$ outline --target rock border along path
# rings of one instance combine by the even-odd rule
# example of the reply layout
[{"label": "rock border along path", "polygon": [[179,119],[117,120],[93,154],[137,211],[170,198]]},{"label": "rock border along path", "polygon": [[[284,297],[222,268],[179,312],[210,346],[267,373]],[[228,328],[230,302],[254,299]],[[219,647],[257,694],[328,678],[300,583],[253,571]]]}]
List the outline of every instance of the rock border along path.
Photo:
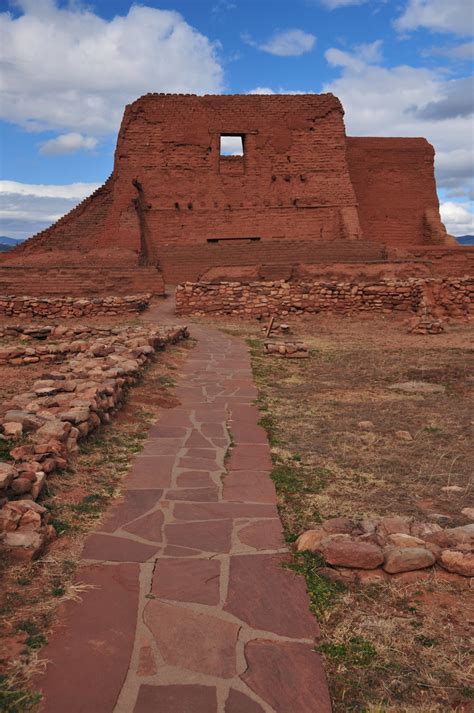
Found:
[{"label": "rock border along path", "polygon": [[304,579],[281,565],[289,558],[282,536],[273,483],[270,478],[271,458],[265,431],[258,424],[259,418],[248,350],[243,341],[199,325],[190,332],[198,341],[182,368],[176,392],[180,405],[163,413],[158,423],[151,427],[145,448],[135,459],[124,484],[123,498],[108,511],[100,527],[86,540],[79,580],[92,586],[83,592],[80,603],[66,602],[59,625],[41,655],[50,662],[39,684],[44,694],[43,710],[49,713],[327,713],[331,708],[321,657],[312,649],[320,631],[309,609]]}]

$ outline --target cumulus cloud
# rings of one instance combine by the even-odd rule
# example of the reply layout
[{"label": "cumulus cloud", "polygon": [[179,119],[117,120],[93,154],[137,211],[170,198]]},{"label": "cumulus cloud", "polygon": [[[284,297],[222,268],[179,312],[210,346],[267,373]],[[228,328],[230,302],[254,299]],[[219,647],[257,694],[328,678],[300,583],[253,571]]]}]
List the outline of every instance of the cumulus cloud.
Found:
[{"label": "cumulus cloud", "polygon": [[453,33],[463,36],[473,34],[474,20],[474,8],[472,0],[408,0],[408,4],[400,17],[395,20],[395,28],[401,31],[409,31],[423,28],[435,32],[442,32]]},{"label": "cumulus cloud", "polygon": [[45,228],[57,220],[98,187],[96,183],[76,183],[65,185],[58,185],[26,184],[14,181],[5,181],[0,181],[0,233],[11,237],[23,239],[32,235]]},{"label": "cumulus cloud", "polygon": [[40,153],[44,155],[53,155],[70,154],[82,150],[93,150],[98,143],[96,138],[92,137],[88,137],[76,132],[70,132],[72,133],[63,134],[53,139],[48,140],[40,144]]},{"label": "cumulus cloud", "polygon": [[434,47],[424,54],[428,54],[444,56],[463,61],[474,61],[474,42],[470,41],[458,45],[446,47]]},{"label": "cumulus cloud", "polygon": [[[436,164],[439,187],[447,189],[449,195],[468,195],[472,185],[472,166],[474,150],[471,119],[463,111],[446,109],[445,99],[449,96],[453,83],[432,69],[402,65],[389,68],[365,62],[358,53],[345,52],[332,47],[326,53],[326,59],[332,66],[340,68],[340,77],[324,85],[324,91],[330,91],[340,98],[346,111],[345,119],[348,132],[353,135],[396,136],[424,136],[434,145],[437,153]],[[415,111],[414,107],[426,108],[426,116],[422,111]]]},{"label": "cumulus cloud", "polygon": [[450,202],[445,202],[440,205],[441,218],[446,226],[448,233],[457,236],[469,234],[474,236],[474,214],[464,205],[460,203]]},{"label": "cumulus cloud", "polygon": [[125,104],[150,91],[193,93],[217,92],[222,89],[223,73],[217,54],[217,45],[189,25],[178,12],[131,5],[127,15],[106,20],[78,4],[72,3],[60,9],[55,0],[16,0],[22,13],[18,18],[7,12],[0,13],[0,33],[2,40],[0,59],[3,98],[0,113],[0,117],[31,129],[58,129],[90,134],[105,134],[117,130]]},{"label": "cumulus cloud", "polygon": [[277,31],[266,41],[262,43],[258,43],[246,34],[242,36],[243,41],[252,46],[273,55],[280,56],[299,56],[312,50],[315,45],[317,39],[314,35],[299,29],[289,29],[282,31]]},{"label": "cumulus cloud", "polygon": [[465,117],[471,116],[474,112],[474,76],[453,80],[446,83],[443,89],[445,96],[438,100],[429,102],[424,106],[415,110],[418,116],[423,119],[443,120],[448,118]]}]

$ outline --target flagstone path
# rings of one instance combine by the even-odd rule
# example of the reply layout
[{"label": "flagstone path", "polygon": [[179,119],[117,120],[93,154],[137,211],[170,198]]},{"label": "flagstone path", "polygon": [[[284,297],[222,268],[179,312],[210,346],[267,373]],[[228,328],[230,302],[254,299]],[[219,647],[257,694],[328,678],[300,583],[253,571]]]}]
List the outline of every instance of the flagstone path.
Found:
[{"label": "flagstone path", "polygon": [[194,326],[191,331],[197,342],[182,369],[176,392],[181,404],[163,413],[158,423],[151,427],[144,449],[135,459],[124,484],[123,498],[109,510],[101,525],[86,541],[78,580],[93,586],[83,592],[80,603],[67,601],[59,624],[41,655],[50,662],[39,686],[44,694],[43,712],[50,713],[327,713],[331,708],[321,657],[313,651],[318,625],[309,611],[304,579],[281,565],[289,558],[282,537],[273,483],[270,478],[271,456],[265,432],[260,426],[248,351],[244,342],[208,327]]}]

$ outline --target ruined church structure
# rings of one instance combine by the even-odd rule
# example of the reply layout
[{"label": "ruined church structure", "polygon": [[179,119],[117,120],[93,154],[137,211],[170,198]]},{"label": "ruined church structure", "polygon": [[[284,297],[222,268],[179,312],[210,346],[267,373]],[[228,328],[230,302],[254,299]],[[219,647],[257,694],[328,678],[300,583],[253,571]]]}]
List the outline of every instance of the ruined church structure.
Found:
[{"label": "ruined church structure", "polygon": [[[346,136],[342,103],[333,94],[287,95],[183,95],[147,94],[126,107],[118,137],[112,174],[102,186],[58,222],[0,258],[0,293],[7,294],[14,283],[24,293],[54,292],[54,284],[62,281],[62,290],[74,294],[108,289],[113,292],[145,290],[159,294],[165,285],[216,277],[224,279],[249,275],[257,279],[286,279],[305,271],[317,274],[378,270],[380,274],[465,274],[473,252],[456,245],[440,220],[434,173],[434,148],[423,138],[363,138]],[[237,137],[241,150],[239,155],[223,155],[226,137]]]}]

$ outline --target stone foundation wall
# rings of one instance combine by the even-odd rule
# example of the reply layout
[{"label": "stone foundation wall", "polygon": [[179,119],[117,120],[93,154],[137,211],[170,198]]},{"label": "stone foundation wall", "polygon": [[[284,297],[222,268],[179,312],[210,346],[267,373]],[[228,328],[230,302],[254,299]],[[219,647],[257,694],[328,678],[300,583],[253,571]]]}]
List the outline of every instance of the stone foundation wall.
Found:
[{"label": "stone foundation wall", "polygon": [[74,318],[87,316],[110,315],[119,315],[143,311],[148,307],[152,294],[143,294],[141,295],[121,296],[94,298],[81,298],[65,297],[43,298],[28,296],[0,296],[0,316],[15,317],[23,319],[32,317],[51,318]]},{"label": "stone foundation wall", "polygon": [[186,283],[178,286],[176,292],[176,308],[178,314],[213,315],[236,315],[246,317],[285,315],[292,313],[317,313],[323,311],[346,313],[366,312],[385,313],[397,312],[414,313],[429,309],[432,315],[442,317],[469,318],[474,302],[474,277],[458,278],[414,278],[403,280],[383,280],[367,283],[307,281],[292,282],[282,281],[251,282],[247,284],[240,282],[200,283]]},{"label": "stone foundation wall", "polygon": [[94,337],[80,353],[71,355],[56,371],[49,370],[25,392],[15,395],[9,402],[0,405],[0,439],[11,445],[9,461],[0,461],[0,554],[3,547],[18,559],[30,559],[40,553],[55,533],[48,521],[48,514],[45,508],[36,502],[48,478],[54,471],[66,468],[71,458],[78,449],[78,443],[104,424],[108,423],[122,404],[127,390],[139,380],[145,366],[159,350],[188,337],[187,327],[152,328],[152,327],[120,327],[110,336]]}]

